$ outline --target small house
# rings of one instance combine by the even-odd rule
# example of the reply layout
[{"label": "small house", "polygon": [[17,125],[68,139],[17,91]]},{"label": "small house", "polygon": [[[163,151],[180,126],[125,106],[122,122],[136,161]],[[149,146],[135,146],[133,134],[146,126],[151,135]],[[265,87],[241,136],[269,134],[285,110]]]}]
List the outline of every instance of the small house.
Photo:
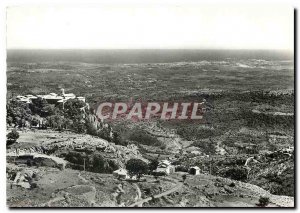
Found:
[{"label": "small house", "polygon": [[154,173],[164,174],[168,175],[175,172],[175,167],[172,165],[171,164],[168,160],[164,160],[160,161],[156,170],[154,170]]},{"label": "small house", "polygon": [[196,175],[200,175],[200,168],[197,166],[193,166],[195,167],[191,167],[189,170],[189,174]]},{"label": "small house", "polygon": [[116,169],[113,173],[113,176],[119,179],[128,179],[130,178],[128,174],[128,171],[126,169],[121,168],[117,170]]}]

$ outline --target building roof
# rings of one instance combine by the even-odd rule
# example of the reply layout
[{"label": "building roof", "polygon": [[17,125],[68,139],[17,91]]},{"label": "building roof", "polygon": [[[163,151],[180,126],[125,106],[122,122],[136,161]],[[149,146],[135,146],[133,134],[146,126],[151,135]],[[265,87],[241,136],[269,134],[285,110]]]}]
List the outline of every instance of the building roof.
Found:
[{"label": "building roof", "polygon": [[[29,94],[24,96],[20,95],[17,96],[17,99],[22,102],[25,102],[30,103],[32,99],[40,98],[48,100],[56,101],[60,103],[62,103],[68,100],[68,99],[72,99],[76,98],[76,96],[74,93],[63,94],[62,96],[55,93],[48,93],[50,94],[42,95],[36,95],[36,96]],[[85,103],[85,97],[79,96],[81,97],[77,97],[79,100],[83,100]]]},{"label": "building roof", "polygon": [[26,97],[31,98],[38,98],[36,96],[29,94],[30,95],[26,95]]},{"label": "building roof", "polygon": [[[40,97],[44,99],[53,100],[60,100],[64,98],[62,96],[58,96],[54,93],[49,93],[51,94],[43,95],[38,95],[38,97]],[[54,94],[56,95],[53,95]]]},{"label": "building roof", "polygon": [[122,168],[119,169],[114,171],[113,173],[120,175],[127,175],[128,173],[126,169]]},{"label": "building roof", "polygon": [[153,171],[158,172],[166,172],[167,170],[167,168],[163,168],[159,167],[155,170]]},{"label": "building roof", "polygon": [[64,94],[65,98],[67,95],[67,97],[71,97],[76,96],[72,93],[68,93],[70,94]]},{"label": "building roof", "polygon": [[158,163],[161,164],[170,165],[171,163],[171,162],[167,160],[163,160]]},{"label": "building roof", "polygon": [[201,169],[197,166],[192,166],[194,167],[190,167],[190,169],[194,169],[199,170]]}]

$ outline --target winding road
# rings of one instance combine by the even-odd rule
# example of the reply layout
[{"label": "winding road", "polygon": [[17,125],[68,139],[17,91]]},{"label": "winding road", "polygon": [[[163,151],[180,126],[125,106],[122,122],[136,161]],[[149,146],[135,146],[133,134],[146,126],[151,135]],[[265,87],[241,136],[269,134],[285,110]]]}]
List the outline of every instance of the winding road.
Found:
[{"label": "winding road", "polygon": [[176,185],[172,188],[166,191],[159,194],[153,196],[153,197],[149,197],[138,201],[128,206],[129,207],[142,207],[143,203],[147,202],[153,199],[153,198],[157,199],[155,198],[159,198],[165,196],[166,196],[180,189],[183,185],[183,183],[176,179],[171,178],[167,178],[170,179],[172,181],[176,182]]}]

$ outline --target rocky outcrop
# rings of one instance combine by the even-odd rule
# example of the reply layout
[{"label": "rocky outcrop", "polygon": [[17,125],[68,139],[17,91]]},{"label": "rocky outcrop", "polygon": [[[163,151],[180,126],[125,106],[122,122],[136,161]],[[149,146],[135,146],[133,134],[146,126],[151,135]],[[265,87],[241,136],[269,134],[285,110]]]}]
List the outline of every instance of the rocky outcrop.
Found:
[{"label": "rocky outcrop", "polygon": [[11,153],[7,154],[7,161],[11,163],[21,163],[26,164],[30,166],[33,165],[42,166],[53,167],[58,168],[62,170],[66,167],[67,162],[64,160],[60,158],[53,156],[45,155],[43,154],[31,153],[19,155],[17,154],[16,154]]}]

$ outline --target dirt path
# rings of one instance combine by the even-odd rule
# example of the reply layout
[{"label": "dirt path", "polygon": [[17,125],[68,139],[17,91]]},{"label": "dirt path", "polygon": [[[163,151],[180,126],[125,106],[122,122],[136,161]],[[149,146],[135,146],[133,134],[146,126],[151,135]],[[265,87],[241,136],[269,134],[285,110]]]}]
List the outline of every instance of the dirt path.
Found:
[{"label": "dirt path", "polygon": [[170,194],[176,191],[182,187],[183,185],[183,183],[178,181],[177,179],[169,178],[173,180],[172,181],[176,182],[176,185],[172,188],[166,191],[159,194],[152,196],[154,197],[149,197],[142,200],[136,202],[128,206],[131,207],[142,207],[143,203],[147,202],[153,199],[154,198],[158,198],[169,195]]},{"label": "dirt path", "polygon": [[139,187],[136,183],[134,183],[132,184],[136,187],[137,193],[137,197],[136,195],[135,201],[137,201],[141,199],[141,195],[142,195],[141,191]]},{"label": "dirt path", "polygon": [[66,199],[62,196],[60,196],[55,198],[54,198],[43,204],[41,204],[41,207],[51,207],[51,205],[52,203],[64,200]]}]

